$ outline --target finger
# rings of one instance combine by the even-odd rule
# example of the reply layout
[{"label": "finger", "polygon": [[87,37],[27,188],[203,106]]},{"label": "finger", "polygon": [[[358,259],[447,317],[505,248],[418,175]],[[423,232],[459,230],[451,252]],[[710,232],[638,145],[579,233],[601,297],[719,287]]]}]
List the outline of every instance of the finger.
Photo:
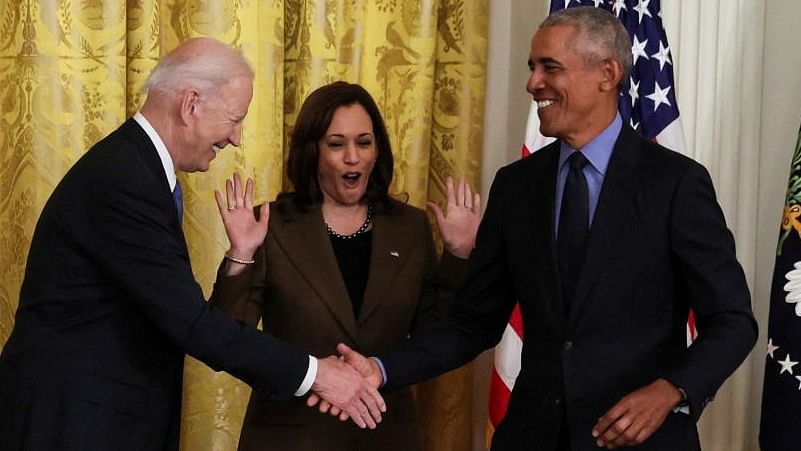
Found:
[{"label": "finger", "polygon": [[244,206],[244,192],[241,175],[237,172],[234,172],[233,176],[234,180],[235,205],[236,207]]},{"label": "finger", "polygon": [[266,225],[269,221],[270,210],[270,206],[268,202],[266,202],[262,204],[260,209],[258,222],[264,223]]},{"label": "finger", "polygon": [[480,214],[481,210],[481,200],[480,195],[479,193],[475,193],[473,202],[472,211],[477,214]]},{"label": "finger", "polygon": [[361,416],[358,411],[354,406],[350,406],[344,410],[354,423],[359,427],[363,429],[367,427],[367,424]]},{"label": "finger", "polygon": [[458,182],[456,185],[456,205],[460,207],[465,205],[465,198],[464,181],[463,177],[458,180]]},{"label": "finger", "polygon": [[462,178],[462,182],[464,186],[465,194],[465,207],[472,209],[473,203],[473,195],[470,186],[467,182],[465,178]]},{"label": "finger", "polygon": [[349,415],[346,412],[342,411],[339,416],[339,420],[342,421],[346,421],[349,419]]},{"label": "finger", "polygon": [[612,424],[614,424],[624,413],[623,409],[616,404],[599,419],[592,431],[592,437],[598,438],[604,435]]},{"label": "finger", "polygon": [[223,219],[226,217],[227,212],[227,208],[224,204],[223,198],[221,192],[220,194],[219,190],[215,190],[214,193],[216,204],[217,204],[220,215]]},{"label": "finger", "polygon": [[312,407],[316,405],[320,400],[321,398],[315,393],[313,393],[307,398],[306,403],[308,407]]},{"label": "finger", "polygon": [[343,343],[338,343],[337,347],[337,351],[341,354],[339,355],[345,355],[353,351],[349,346]]},{"label": "finger", "polygon": [[377,419],[371,415],[370,409],[363,400],[363,398],[358,406],[359,411],[367,425],[368,429],[374,429],[380,421],[380,413]]},{"label": "finger", "polygon": [[441,208],[435,203],[430,201],[426,204],[428,209],[434,216],[438,226],[441,231],[442,227],[445,221],[445,217]]},{"label": "finger", "polygon": [[625,416],[623,416],[612,424],[599,439],[599,442],[606,444],[606,445],[621,446],[625,445],[628,441],[627,436],[632,431],[627,431],[632,425],[632,420]]},{"label": "finger", "polygon": [[253,207],[253,202],[254,182],[252,178],[248,178],[246,182],[245,193],[243,201],[243,206],[247,209],[251,210]]},{"label": "finger", "polygon": [[446,192],[447,206],[449,207],[455,205],[457,205],[457,201],[454,188],[453,181],[452,177],[448,176],[446,179]]},{"label": "finger", "polygon": [[329,402],[328,402],[324,400],[320,403],[319,408],[319,412],[324,413],[328,413],[332,406]]},{"label": "finger", "polygon": [[342,413],[342,409],[332,405],[329,412],[332,416],[340,416]]},{"label": "finger", "polygon": [[[375,388],[368,384],[367,386],[367,390],[369,394],[375,403],[377,408],[381,413],[386,412],[386,405],[385,401],[379,391]],[[377,421],[381,422],[380,413]],[[375,415],[372,416],[375,418]]]},{"label": "finger", "polygon": [[236,204],[236,198],[234,192],[234,182],[230,179],[226,179],[226,197],[228,210],[235,208]]}]

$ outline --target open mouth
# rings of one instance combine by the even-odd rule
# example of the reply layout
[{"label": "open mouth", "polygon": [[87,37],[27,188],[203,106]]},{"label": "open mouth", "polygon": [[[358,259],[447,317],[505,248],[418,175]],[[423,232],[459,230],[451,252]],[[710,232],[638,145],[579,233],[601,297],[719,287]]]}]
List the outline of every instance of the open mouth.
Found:
[{"label": "open mouth", "polygon": [[211,149],[215,154],[220,152],[222,149],[223,148],[219,146],[215,144],[216,145],[212,145]]},{"label": "open mouth", "polygon": [[537,107],[538,109],[545,108],[555,103],[555,101],[553,100],[538,100],[536,101]]},{"label": "open mouth", "polygon": [[343,175],[342,178],[346,185],[346,186],[353,187],[357,185],[362,175],[361,173],[355,172],[350,172]]}]

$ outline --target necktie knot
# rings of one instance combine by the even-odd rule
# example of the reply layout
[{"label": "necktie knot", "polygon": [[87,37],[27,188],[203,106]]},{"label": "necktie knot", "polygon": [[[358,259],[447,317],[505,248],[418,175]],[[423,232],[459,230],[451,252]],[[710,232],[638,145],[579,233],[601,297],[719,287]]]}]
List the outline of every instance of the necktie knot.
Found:
[{"label": "necktie knot", "polygon": [[582,170],[586,165],[588,161],[581,151],[574,151],[568,158],[568,162],[570,165],[571,169],[576,170]]},{"label": "necktie knot", "polygon": [[183,211],[183,199],[181,187],[180,183],[176,180],[176,184],[172,194],[173,194],[173,198],[177,213],[179,221],[182,221]]}]

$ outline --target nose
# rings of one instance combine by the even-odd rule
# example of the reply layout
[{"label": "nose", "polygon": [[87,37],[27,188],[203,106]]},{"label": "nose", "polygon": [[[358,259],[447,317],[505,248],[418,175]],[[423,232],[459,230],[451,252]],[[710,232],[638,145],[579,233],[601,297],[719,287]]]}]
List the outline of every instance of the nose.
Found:
[{"label": "nose", "polygon": [[543,84],[542,69],[537,66],[530,71],[530,75],[527,82],[526,89],[530,94],[534,94],[535,91],[542,88]]},{"label": "nose", "polygon": [[359,162],[360,158],[359,150],[357,147],[356,143],[349,143],[345,146],[344,153],[344,162],[347,164],[355,164]]},{"label": "nose", "polygon": [[242,134],[242,122],[238,122],[234,127],[231,135],[229,138],[230,143],[234,146],[238,148],[241,144]]}]

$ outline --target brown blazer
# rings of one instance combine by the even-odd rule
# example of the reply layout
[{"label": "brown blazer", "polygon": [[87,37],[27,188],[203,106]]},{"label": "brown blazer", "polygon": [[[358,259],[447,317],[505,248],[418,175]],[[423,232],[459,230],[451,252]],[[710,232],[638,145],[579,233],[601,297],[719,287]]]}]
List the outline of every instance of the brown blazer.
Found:
[{"label": "brown blazer", "polygon": [[[360,316],[356,318],[323,222],[319,206],[305,213],[282,214],[274,203],[271,207],[268,236],[255,254],[256,264],[236,276],[228,277],[219,272],[210,301],[238,319],[254,324],[263,318],[263,326],[273,337],[294,345],[318,357],[336,354],[336,344],[343,342],[369,356],[387,350],[405,340],[423,325],[437,317],[464,277],[468,262],[444,253],[441,265],[437,257],[427,216],[421,210],[393,200],[390,211],[374,214],[372,245],[369,275]],[[388,407],[382,423],[375,431],[361,431],[350,423],[342,423],[305,406],[305,396],[285,403],[271,401],[261,392],[254,390],[249,403],[240,440],[240,449],[324,450],[372,448],[379,445],[381,449],[415,449],[420,442],[418,416],[411,392],[407,389],[385,397]]]}]

